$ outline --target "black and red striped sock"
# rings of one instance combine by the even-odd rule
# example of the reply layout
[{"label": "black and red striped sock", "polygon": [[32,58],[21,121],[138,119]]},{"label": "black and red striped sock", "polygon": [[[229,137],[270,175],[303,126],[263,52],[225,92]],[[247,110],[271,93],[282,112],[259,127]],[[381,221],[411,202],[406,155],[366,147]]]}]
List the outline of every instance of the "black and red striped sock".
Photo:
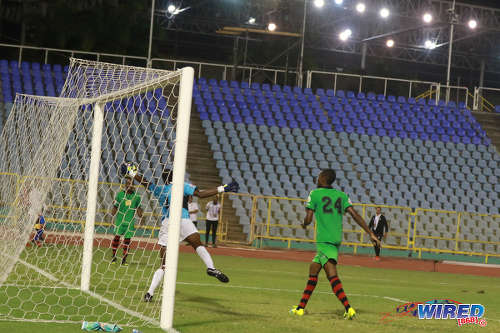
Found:
[{"label": "black and red striped sock", "polygon": [[128,251],[131,240],[130,238],[125,238],[123,244],[123,257],[122,262],[124,263],[126,260],[127,254],[128,256]]},{"label": "black and red striped sock", "polygon": [[328,279],[331,285],[333,293],[334,293],[343,305],[345,308],[347,312],[350,307],[349,302],[342,287],[342,284],[337,275],[330,277]]},{"label": "black and red striped sock", "polygon": [[116,252],[119,246],[120,242],[120,236],[118,235],[116,235],[113,240],[111,245],[112,249],[112,254],[114,258],[116,256]]},{"label": "black and red striped sock", "polygon": [[309,275],[309,278],[305,289],[304,290],[302,297],[298,306],[298,308],[305,308],[309,299],[313,292],[317,284],[318,279],[317,275]]}]

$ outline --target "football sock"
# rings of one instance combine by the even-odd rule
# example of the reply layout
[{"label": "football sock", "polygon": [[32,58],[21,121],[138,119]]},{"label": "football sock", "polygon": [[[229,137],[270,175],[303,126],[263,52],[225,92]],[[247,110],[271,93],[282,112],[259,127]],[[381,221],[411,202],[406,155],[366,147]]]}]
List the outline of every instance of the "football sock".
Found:
[{"label": "football sock", "polygon": [[213,261],[209,253],[204,246],[198,246],[196,249],[196,251],[199,256],[205,264],[209,269],[215,269]]},{"label": "football sock", "polygon": [[163,279],[164,274],[164,270],[160,268],[161,269],[156,270],[153,276],[153,278],[149,289],[148,292],[151,295],[153,295],[155,290],[159,285]]},{"label": "football sock", "polygon": [[346,296],[342,287],[342,284],[337,275],[330,277],[328,279],[331,285],[333,293],[334,293],[343,305],[345,308],[347,312],[350,307],[349,302]]},{"label": "football sock", "polygon": [[116,235],[113,240],[111,245],[112,247],[112,252],[114,258],[116,256],[116,252],[119,246],[120,242],[120,236],[118,235]]},{"label": "football sock", "polygon": [[130,238],[126,238],[124,239],[123,250],[123,258],[122,260],[124,263],[128,254],[128,251],[131,240]]},{"label": "football sock", "polygon": [[376,245],[374,245],[376,256],[379,256],[380,254],[380,247]]},{"label": "football sock", "polygon": [[302,297],[298,306],[300,308],[305,308],[309,299],[313,292],[317,284],[318,279],[318,275],[309,275],[309,278],[305,289],[304,290]]}]

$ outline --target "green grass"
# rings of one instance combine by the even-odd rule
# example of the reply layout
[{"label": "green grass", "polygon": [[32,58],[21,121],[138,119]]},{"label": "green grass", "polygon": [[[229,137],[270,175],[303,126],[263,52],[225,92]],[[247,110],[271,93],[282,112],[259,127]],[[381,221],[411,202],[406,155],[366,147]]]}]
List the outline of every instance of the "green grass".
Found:
[{"label": "green grass", "polygon": [[[455,332],[458,328],[455,320],[419,320],[413,317],[398,318],[388,323],[379,322],[383,313],[396,313],[395,308],[403,302],[395,300],[419,301],[447,298],[464,303],[479,303],[485,306],[488,325],[485,329],[472,324],[459,329],[469,331],[500,332],[500,278],[396,270],[374,269],[339,265],[339,273],[345,292],[359,316],[353,321],[342,320],[343,307],[333,294],[324,274],[320,275],[320,280],[307,308],[307,316],[293,317],[286,312],[299,300],[306,281],[309,264],[301,262],[255,259],[224,256],[214,256],[216,266],[228,274],[231,280],[229,284],[223,284],[205,274],[204,265],[196,255],[182,253],[180,257],[176,301],[174,327],[182,332],[305,332],[344,331],[380,333],[433,331],[438,332]],[[37,318],[47,320],[52,318],[80,322],[85,318],[121,324],[133,323],[124,327],[124,332],[131,332],[132,328],[138,328],[143,332],[161,332],[161,330],[144,324],[139,320],[113,307],[79,291],[65,288],[51,289],[9,286],[0,288],[0,332],[81,332],[79,323],[54,323],[36,322]],[[159,318],[159,299],[150,304],[142,302],[142,297],[149,285],[151,275],[157,264],[157,252],[135,251],[129,267],[109,266],[107,258],[108,252],[97,250],[94,256],[92,283],[95,292],[147,316]],[[77,263],[81,255],[79,247],[62,248],[54,246],[46,249],[29,249],[23,253],[23,258],[68,283],[79,286]],[[29,280],[43,286],[53,286],[54,282],[19,264],[6,283],[24,284]],[[70,259],[63,266],[56,255],[62,251],[67,251],[64,256]],[[14,316],[21,316],[35,321],[11,321]]]}]

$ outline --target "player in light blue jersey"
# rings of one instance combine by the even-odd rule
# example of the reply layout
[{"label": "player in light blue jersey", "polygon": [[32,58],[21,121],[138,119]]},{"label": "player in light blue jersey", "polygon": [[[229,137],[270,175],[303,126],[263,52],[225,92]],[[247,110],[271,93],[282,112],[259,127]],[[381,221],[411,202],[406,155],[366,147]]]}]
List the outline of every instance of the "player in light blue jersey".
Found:
[{"label": "player in light blue jersey", "polygon": [[[188,200],[189,196],[196,196],[200,198],[206,198],[222,192],[237,192],[239,188],[238,183],[234,182],[207,190],[200,190],[194,185],[188,183],[184,183],[184,193],[181,220],[180,229],[180,241],[185,241],[192,246],[207,267],[207,274],[216,278],[220,281],[225,283],[229,282],[229,278],[219,270],[215,268],[212,258],[206,248],[202,245],[199,233],[196,227],[190,219],[188,208]],[[135,170],[128,163],[121,166],[121,174],[130,176],[148,189],[157,198],[158,202],[162,207],[162,224],[160,228],[158,244],[161,246],[160,251],[160,255],[162,259],[162,267],[155,272],[149,289],[144,297],[144,301],[148,302],[152,301],[154,292],[163,279],[164,273],[166,247],[168,236],[168,225],[172,186],[172,170],[167,170],[163,172],[162,177],[164,185],[156,184],[146,179]]]}]

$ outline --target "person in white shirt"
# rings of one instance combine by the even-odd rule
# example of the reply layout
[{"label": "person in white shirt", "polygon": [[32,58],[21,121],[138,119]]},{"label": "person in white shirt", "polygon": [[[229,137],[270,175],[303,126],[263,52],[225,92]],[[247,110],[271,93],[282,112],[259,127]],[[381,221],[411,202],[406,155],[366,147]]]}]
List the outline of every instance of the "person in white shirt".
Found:
[{"label": "person in white shirt", "polygon": [[197,203],[193,201],[193,196],[189,196],[188,199],[188,210],[190,217],[191,220],[196,227],[197,227],[197,216],[199,211],[199,207]]},{"label": "person in white shirt", "polygon": [[218,201],[218,197],[215,197],[213,201],[208,202],[206,206],[207,211],[206,218],[206,225],[205,242],[205,246],[207,246],[210,232],[211,229],[212,235],[212,246],[216,248],[216,239],[218,224],[220,208],[221,207]]}]

